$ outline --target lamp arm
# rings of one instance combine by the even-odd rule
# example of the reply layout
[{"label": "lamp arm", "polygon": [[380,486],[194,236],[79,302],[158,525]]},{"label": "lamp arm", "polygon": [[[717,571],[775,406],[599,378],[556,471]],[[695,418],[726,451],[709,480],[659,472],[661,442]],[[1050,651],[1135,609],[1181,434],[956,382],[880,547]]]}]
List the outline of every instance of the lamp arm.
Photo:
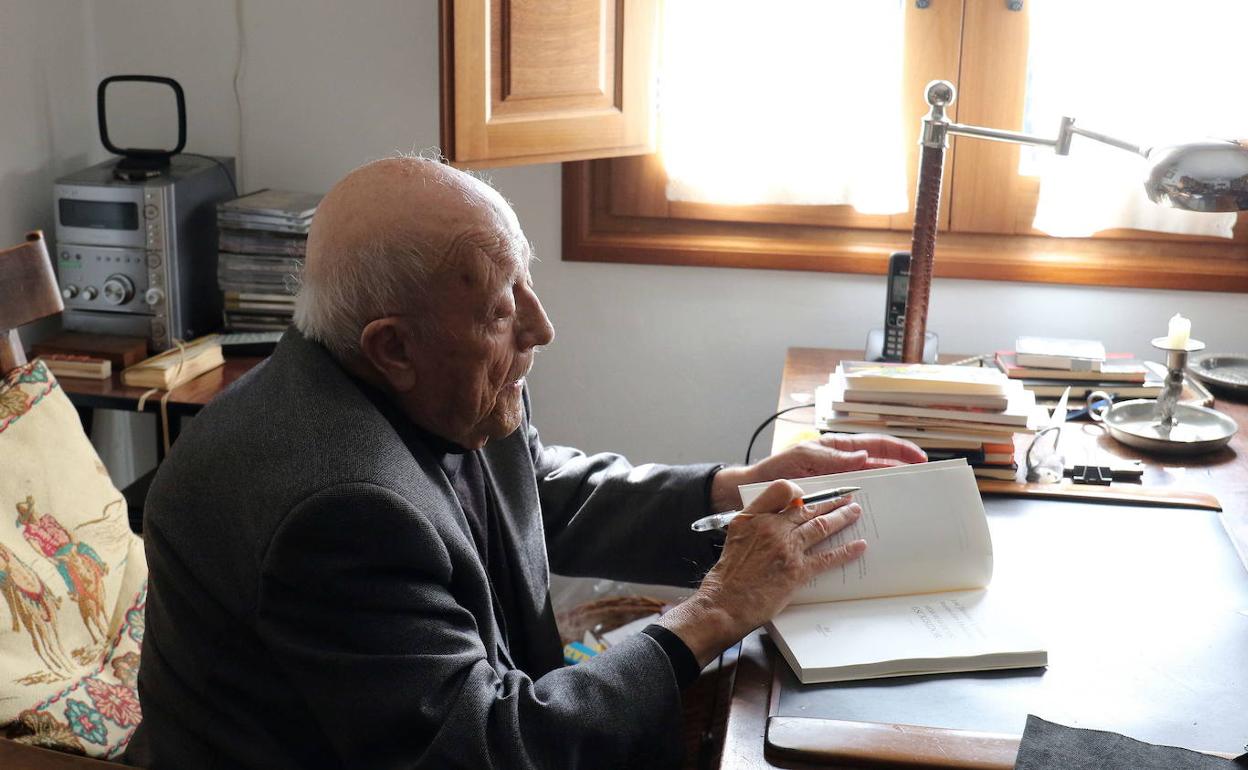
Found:
[{"label": "lamp arm", "polygon": [[1073,118],[1063,116],[1057,138],[1044,137],[1007,130],[955,123],[947,123],[943,129],[950,134],[1036,146],[1052,147],[1057,155],[1068,155],[1072,135],[1079,135],[1148,158],[1149,148],[1144,148],[1114,137],[1077,126]]},{"label": "lamp arm", "polygon": [[1070,134],[1077,134],[1094,140],[1147,158],[1152,148],[1138,146],[1108,135],[1075,126],[1073,118],[1063,117],[1057,147],[1058,154],[1066,154],[1069,148]]}]

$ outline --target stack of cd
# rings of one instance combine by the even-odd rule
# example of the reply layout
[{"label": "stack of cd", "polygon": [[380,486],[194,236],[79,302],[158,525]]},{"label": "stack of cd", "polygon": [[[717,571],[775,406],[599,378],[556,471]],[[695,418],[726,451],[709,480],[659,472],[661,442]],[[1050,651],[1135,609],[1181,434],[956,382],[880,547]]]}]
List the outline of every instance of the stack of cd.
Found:
[{"label": "stack of cd", "polygon": [[306,250],[306,239],[313,215],[322,195],[266,189],[219,204],[217,210],[219,237],[218,280],[224,299],[224,326],[232,331],[268,331],[285,329],[291,322],[299,273]]}]

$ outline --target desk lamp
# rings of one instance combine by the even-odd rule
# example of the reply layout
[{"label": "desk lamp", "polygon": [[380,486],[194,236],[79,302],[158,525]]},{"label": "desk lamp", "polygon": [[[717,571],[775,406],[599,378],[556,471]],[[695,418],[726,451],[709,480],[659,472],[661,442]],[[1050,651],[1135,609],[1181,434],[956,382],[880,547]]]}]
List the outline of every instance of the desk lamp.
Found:
[{"label": "desk lamp", "polygon": [[[912,235],[910,274],[903,344],[903,362],[922,362],[945,151],[949,134],[1053,148],[1058,155],[1068,155],[1075,134],[1143,156],[1151,164],[1144,183],[1147,196],[1155,203],[1189,211],[1210,212],[1230,212],[1248,209],[1248,147],[1232,141],[1211,141],[1153,148],[1143,147],[1077,126],[1073,118],[1062,117],[1056,138],[950,122],[945,109],[956,100],[956,91],[951,82],[939,80],[928,83],[925,98],[931,109],[922,122],[921,150]],[[1192,421],[1196,416],[1177,413],[1166,415],[1166,425]],[[1202,344],[1192,340],[1181,349],[1184,360],[1194,344]],[[1171,369],[1179,356],[1170,355]]]}]

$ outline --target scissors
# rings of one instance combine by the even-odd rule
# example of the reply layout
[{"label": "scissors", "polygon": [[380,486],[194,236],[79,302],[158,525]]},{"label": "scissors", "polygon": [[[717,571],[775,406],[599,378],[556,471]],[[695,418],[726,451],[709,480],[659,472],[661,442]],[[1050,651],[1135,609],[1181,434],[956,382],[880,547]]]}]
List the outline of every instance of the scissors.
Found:
[{"label": "scissors", "polygon": [[[862,487],[850,486],[839,487],[798,497],[791,502],[790,506],[812,505],[848,495],[860,490]],[[693,522],[691,526],[692,531],[701,532],[716,530],[725,530],[731,521],[744,512],[740,511],[729,511],[709,515]]]}]

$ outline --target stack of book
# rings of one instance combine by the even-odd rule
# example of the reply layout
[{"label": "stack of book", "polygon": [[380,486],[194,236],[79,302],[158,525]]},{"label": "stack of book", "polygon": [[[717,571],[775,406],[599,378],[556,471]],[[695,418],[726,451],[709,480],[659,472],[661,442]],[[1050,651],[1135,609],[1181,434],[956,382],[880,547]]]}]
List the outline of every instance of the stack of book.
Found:
[{"label": "stack of book", "polygon": [[1034,395],[994,368],[917,364],[843,362],[816,393],[816,423],[821,430],[848,433],[882,433],[910,440],[926,451],[931,460],[965,458],[977,477],[1012,480],[1017,474],[1014,434],[1031,434],[1047,420],[1047,413],[1036,405]]},{"label": "stack of book", "polygon": [[1014,351],[999,352],[996,357],[997,364],[1007,377],[1018,382],[1035,395],[1038,404],[1049,406],[1056,404],[1065,390],[1070,387],[1070,404],[1080,404],[1093,391],[1105,391],[1117,399],[1156,398],[1164,384],[1164,371],[1155,371],[1126,353],[1106,353],[1102,344],[1096,341],[1027,337],[1018,337]]},{"label": "stack of book", "polygon": [[234,331],[278,331],[286,328],[291,320],[302,261],[306,253],[306,239],[313,215],[322,195],[266,189],[219,204],[217,210],[219,237],[218,280],[224,299],[224,322],[226,329]]}]

